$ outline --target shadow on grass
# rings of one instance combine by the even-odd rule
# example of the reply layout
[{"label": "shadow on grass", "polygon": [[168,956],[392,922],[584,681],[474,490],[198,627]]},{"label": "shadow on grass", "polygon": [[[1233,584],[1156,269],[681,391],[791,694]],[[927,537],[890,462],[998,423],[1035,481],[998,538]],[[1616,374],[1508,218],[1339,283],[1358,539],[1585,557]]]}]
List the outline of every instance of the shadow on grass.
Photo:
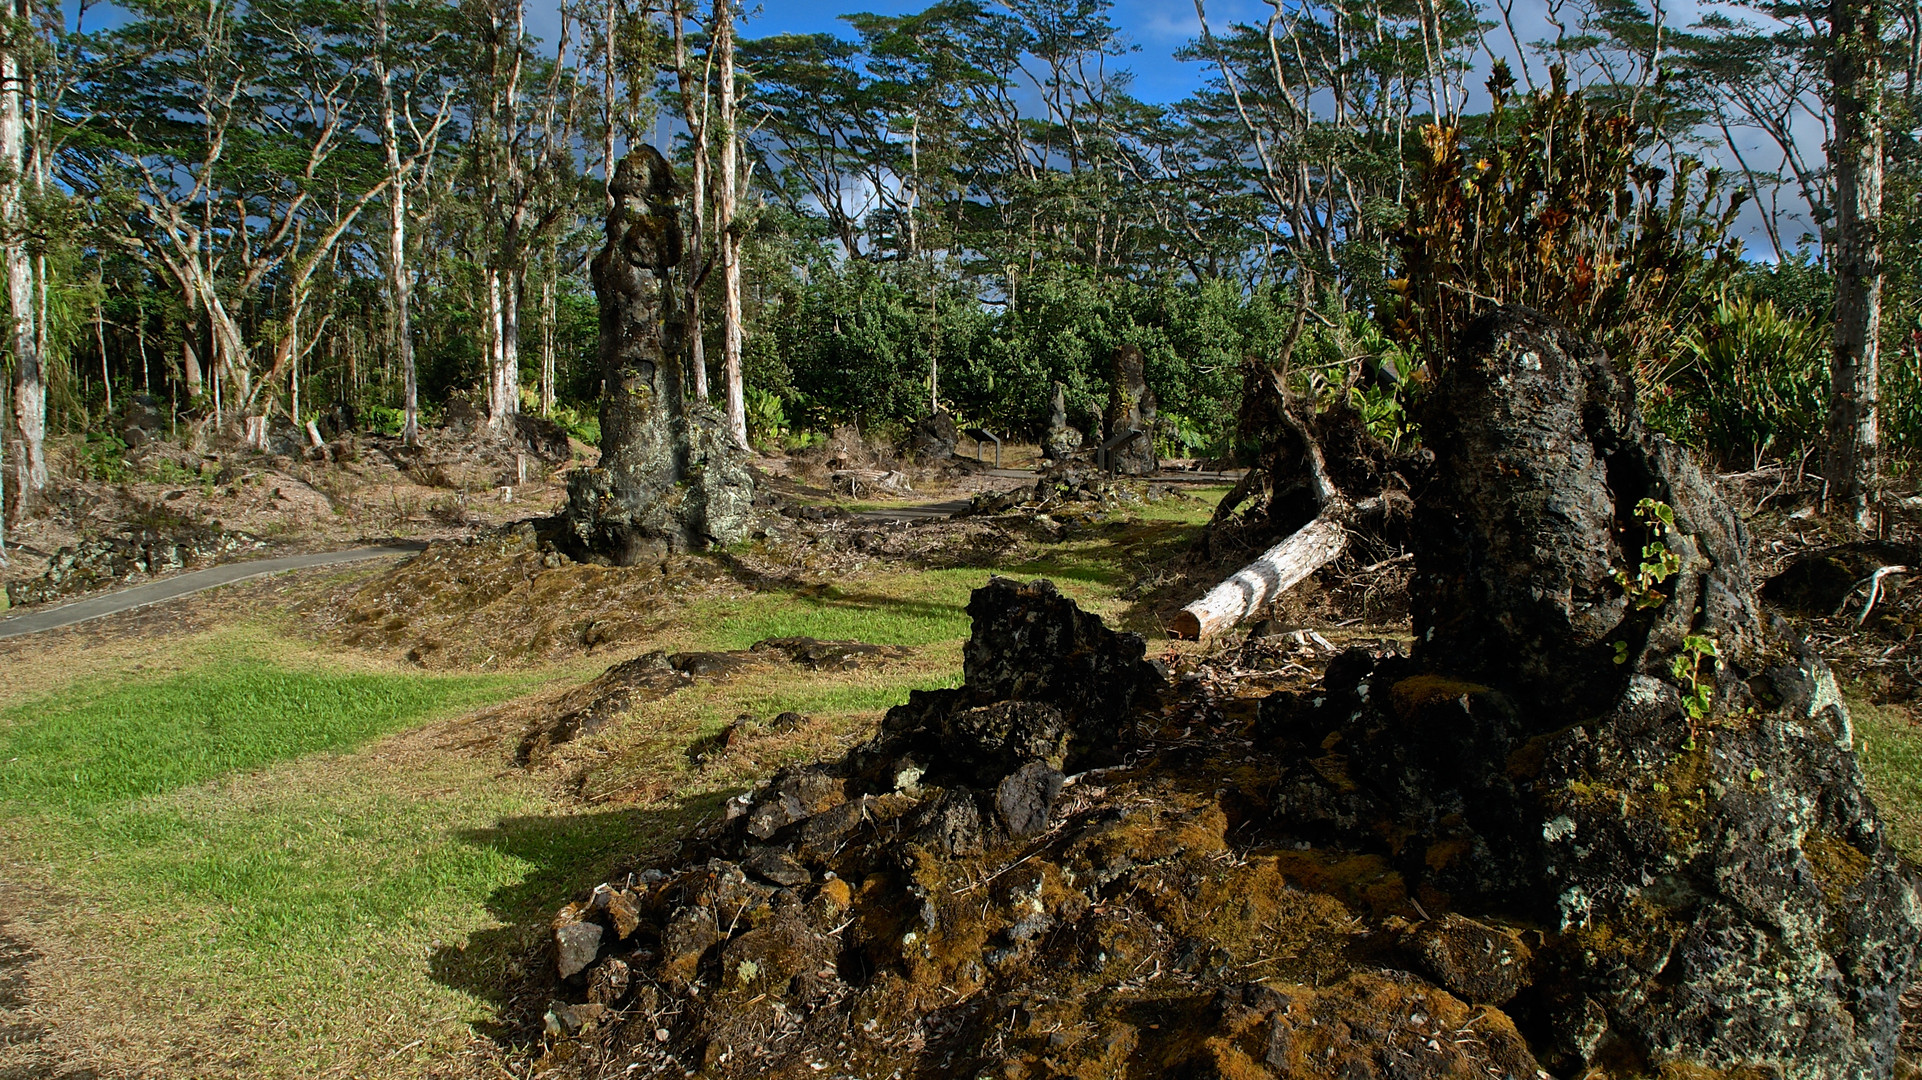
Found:
[{"label": "shadow on grass", "polygon": [[504,925],[475,932],[463,943],[440,946],[428,958],[433,980],[493,1005],[495,1017],[475,1025],[476,1033],[510,1048],[529,1046],[541,1037],[543,1013],[557,990],[550,925],[559,908],[604,880],[672,860],[679,842],[703,820],[720,814],[727,793],[713,791],[658,810],[620,809],[589,813],[507,818],[490,828],[461,831],[460,840],[530,863],[532,868],[520,881],[495,890],[486,901],[487,910]]}]

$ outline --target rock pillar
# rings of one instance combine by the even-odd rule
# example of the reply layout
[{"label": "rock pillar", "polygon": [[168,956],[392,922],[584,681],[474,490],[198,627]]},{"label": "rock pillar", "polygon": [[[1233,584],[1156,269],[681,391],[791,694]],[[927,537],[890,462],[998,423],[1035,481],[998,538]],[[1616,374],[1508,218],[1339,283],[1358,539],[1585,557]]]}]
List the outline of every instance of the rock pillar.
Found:
[{"label": "rock pillar", "polygon": [[601,407],[601,459],[596,468],[575,470],[569,477],[569,505],[564,515],[567,537],[576,553],[626,566],[672,551],[694,550],[740,541],[749,531],[753,491],[746,455],[727,438],[724,417],[707,402],[685,400],[682,376],[685,325],[666,277],[683,256],[672,168],[653,148],[641,145],[620,161],[611,185],[616,202],[606,221],[607,242],[590,267],[600,313],[599,353],[604,380]]}]

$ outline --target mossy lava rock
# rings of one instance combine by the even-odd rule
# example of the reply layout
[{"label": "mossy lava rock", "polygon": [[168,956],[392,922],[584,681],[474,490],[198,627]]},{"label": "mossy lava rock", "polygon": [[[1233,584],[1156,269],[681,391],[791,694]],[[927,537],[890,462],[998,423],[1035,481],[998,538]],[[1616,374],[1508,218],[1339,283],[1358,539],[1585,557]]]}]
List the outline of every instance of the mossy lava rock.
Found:
[{"label": "mossy lava rock", "polygon": [[1319,693],[1263,703],[1274,737],[1339,758],[1339,768],[1297,769],[1276,812],[1309,835],[1381,849],[1427,903],[1483,919],[1540,928],[1529,980],[1505,1005],[1546,1067],[1570,1075],[1698,1074],[1837,1079],[1890,1076],[1895,1066],[1899,996],[1914,977],[1922,925],[1915,873],[1891,850],[1854,754],[1849,716],[1828,667],[1781,624],[1764,625],[1751,584],[1741,523],[1683,451],[1642,424],[1630,380],[1588,344],[1528,309],[1503,309],[1471,327],[1435,386],[1423,424],[1439,478],[1419,502],[1414,593],[1416,647],[1412,659],[1346,655],[1331,666]]}]

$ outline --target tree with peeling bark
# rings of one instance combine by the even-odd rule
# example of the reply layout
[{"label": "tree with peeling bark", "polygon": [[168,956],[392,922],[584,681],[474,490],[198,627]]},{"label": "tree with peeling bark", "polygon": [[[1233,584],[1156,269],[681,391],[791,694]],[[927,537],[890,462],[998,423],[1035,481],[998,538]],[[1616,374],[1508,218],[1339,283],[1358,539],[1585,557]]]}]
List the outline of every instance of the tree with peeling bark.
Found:
[{"label": "tree with peeling bark", "polygon": [[1830,7],[1828,69],[1834,130],[1828,157],[1835,191],[1830,260],[1835,279],[1835,309],[1826,474],[1832,505],[1864,531],[1874,528],[1879,468],[1878,399],[1882,285],[1881,218],[1885,156],[1883,0],[1832,0]]},{"label": "tree with peeling bark", "polygon": [[714,59],[712,48],[697,58],[691,54],[687,31],[688,20],[695,17],[691,0],[671,0],[668,12],[673,42],[673,73],[690,152],[690,181],[687,195],[689,210],[684,231],[687,255],[679,267],[679,286],[683,294],[680,316],[684,321],[685,362],[695,398],[705,402],[710,396],[705,347],[702,288],[713,259],[708,250],[707,224],[711,202],[709,170],[710,122],[712,102],[711,76]]},{"label": "tree with peeling bark", "polygon": [[714,222],[722,272],[722,333],[725,410],[729,433],[740,448],[748,449],[742,363],[743,336],[741,259],[744,231],[738,218],[740,167],[743,155],[737,123],[734,22],[736,17],[733,0],[715,0],[711,31],[719,76],[716,91],[718,114],[719,181],[714,198]]},{"label": "tree with peeling bark", "polygon": [[[8,0],[4,20],[0,20],[0,231],[6,269],[11,327],[8,342],[13,354],[13,440],[19,460],[15,474],[13,515],[16,519],[32,512],[34,501],[49,483],[45,447],[46,419],[46,388],[36,314],[34,268],[28,245],[29,226],[25,216],[29,172],[26,91],[33,13],[25,0]],[[4,489],[0,489],[0,508],[4,507]]]}]

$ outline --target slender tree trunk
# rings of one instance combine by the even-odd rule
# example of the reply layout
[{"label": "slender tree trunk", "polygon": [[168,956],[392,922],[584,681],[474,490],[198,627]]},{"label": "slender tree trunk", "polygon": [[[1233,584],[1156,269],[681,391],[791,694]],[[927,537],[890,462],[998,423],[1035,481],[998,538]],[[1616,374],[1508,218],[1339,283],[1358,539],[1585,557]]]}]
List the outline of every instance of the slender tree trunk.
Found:
[{"label": "slender tree trunk", "polygon": [[108,366],[108,356],[104,332],[104,303],[97,303],[94,319],[97,345],[102,373],[105,409],[106,416],[111,416],[113,409],[112,383]]},{"label": "slender tree trunk", "polygon": [[290,391],[289,406],[290,419],[297,432],[302,425],[300,410],[300,363],[302,352],[299,337],[299,326],[300,310],[293,311],[289,334],[291,353],[289,365],[289,387]]},{"label": "slender tree trunk", "polygon": [[542,417],[551,418],[555,403],[556,351],[556,320],[555,277],[558,271],[555,259],[550,259],[549,264],[542,276],[542,335],[541,339],[542,361],[540,392],[540,408]]},{"label": "slender tree trunk", "polygon": [[611,212],[616,204],[611,185],[616,165],[615,158],[616,146],[615,95],[616,40],[620,10],[619,0],[607,0],[604,6],[603,73],[602,100],[604,125],[603,138],[603,179],[605,194],[605,209]]},{"label": "slender tree trunk", "polygon": [[[0,42],[0,167],[6,170],[0,181],[0,229],[4,229],[4,251],[12,322],[11,345],[14,353],[13,418],[19,461],[15,485],[16,519],[30,512],[49,479],[45,454],[46,390],[40,335],[36,317],[33,263],[27,248],[23,189],[27,170],[25,116],[23,99],[24,74],[18,41]],[[5,13],[14,20],[14,32],[24,32],[30,13],[25,4],[9,1]]]},{"label": "slender tree trunk", "polygon": [[707,106],[709,99],[706,67],[696,76],[688,56],[683,24],[686,13],[678,1],[673,12],[675,61],[683,112],[693,149],[691,164],[690,209],[684,232],[684,256],[681,264],[684,296],[681,307],[684,319],[686,354],[696,400],[709,400],[700,288],[704,280],[706,229],[709,199]]},{"label": "slender tree trunk", "polygon": [[1830,151],[1835,198],[1832,265],[1835,283],[1835,318],[1826,476],[1832,503],[1865,530],[1873,526],[1879,462],[1877,402],[1882,278],[1880,231],[1885,135],[1882,101],[1881,0],[1831,0],[1831,45],[1828,62],[1835,127]]},{"label": "slender tree trunk", "polygon": [[719,61],[720,181],[716,201],[716,237],[720,248],[723,276],[722,338],[726,400],[726,418],[730,435],[741,448],[748,448],[742,372],[742,308],[740,254],[743,241],[736,223],[739,144],[736,124],[733,13],[732,0],[715,0],[712,36]]},{"label": "slender tree trunk", "polygon": [[417,371],[411,337],[410,301],[411,295],[411,277],[406,264],[406,205],[403,185],[396,183],[390,193],[389,251],[390,261],[390,292],[393,315],[394,351],[398,359],[403,387],[403,441],[408,445],[415,445],[419,440]]},{"label": "slender tree trunk", "polygon": [[485,273],[485,286],[488,306],[489,356],[484,403],[490,418],[498,415],[501,406],[498,400],[502,369],[504,365],[504,332],[501,305],[501,290],[498,270],[490,266]]},{"label": "slender tree trunk", "polygon": [[489,269],[488,276],[490,315],[495,333],[495,347],[489,383],[488,408],[489,424],[496,432],[508,432],[519,409],[519,378],[518,351],[520,271],[509,269]]},{"label": "slender tree trunk", "polygon": [[151,393],[149,364],[145,336],[145,322],[144,299],[137,312],[136,325],[136,333],[137,347],[141,362],[141,388],[143,393]]}]

